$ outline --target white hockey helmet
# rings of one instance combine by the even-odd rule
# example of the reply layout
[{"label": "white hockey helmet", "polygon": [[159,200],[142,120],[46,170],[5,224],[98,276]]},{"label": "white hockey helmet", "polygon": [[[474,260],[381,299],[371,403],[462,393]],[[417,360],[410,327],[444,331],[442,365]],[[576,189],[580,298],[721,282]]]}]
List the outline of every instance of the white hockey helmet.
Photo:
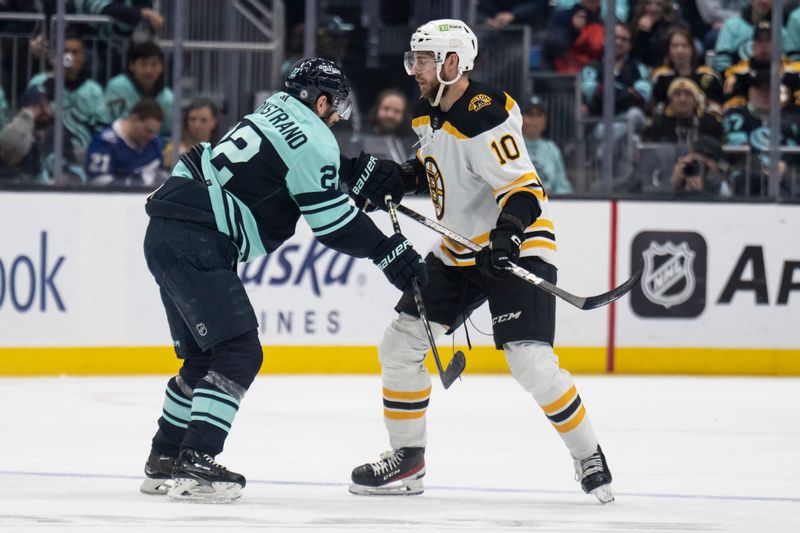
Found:
[{"label": "white hockey helmet", "polygon": [[459,73],[456,79],[464,72],[471,71],[474,67],[474,62],[478,52],[478,46],[477,39],[473,31],[462,20],[448,19],[440,19],[427,22],[419,27],[412,36],[410,44],[411,50],[405,54],[404,59],[405,69],[410,76],[413,72],[414,60],[414,52],[433,52],[438,74],[438,69],[445,60],[447,53],[451,52],[456,53],[459,59]]}]

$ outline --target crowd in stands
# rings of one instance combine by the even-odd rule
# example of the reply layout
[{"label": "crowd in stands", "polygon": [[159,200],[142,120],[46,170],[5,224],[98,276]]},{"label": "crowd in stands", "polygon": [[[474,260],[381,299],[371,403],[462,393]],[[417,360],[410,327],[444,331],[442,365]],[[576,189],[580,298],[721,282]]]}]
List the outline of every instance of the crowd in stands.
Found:
[{"label": "crowd in stands", "polygon": [[[516,25],[530,26],[538,53],[534,69],[578,76],[582,104],[579,115],[588,128],[586,151],[595,164],[604,159],[604,139],[611,137],[614,149],[614,185],[616,192],[719,196],[766,196],[770,144],[769,113],[772,0],[616,0],[615,7],[614,101],[616,114],[612,132],[605,132],[600,119],[603,109],[604,0],[480,0],[477,4],[477,27],[498,30]],[[62,116],[64,131],[63,183],[153,185],[161,181],[175,161],[171,118],[174,95],[164,82],[165,56],[152,37],[164,21],[150,0],[69,0],[68,7],[72,13],[108,15],[114,22],[93,27],[68,26],[63,57],[54,58],[45,27],[19,27],[23,22],[7,23],[2,32],[28,32],[28,53],[46,67],[13,88],[7,62],[3,62],[3,84],[0,90],[0,180],[53,183],[54,64],[63,63],[65,76]],[[409,126],[412,93],[387,81],[384,90],[368,98],[367,112],[353,112],[356,132],[341,143],[357,139],[358,148],[401,162],[410,156],[416,140]],[[547,188],[555,194],[600,190],[597,182],[579,191],[572,185],[560,146],[547,138],[548,110],[539,94],[521,103],[526,146]],[[788,0],[781,30],[781,146],[800,146],[800,8],[797,0]],[[356,93],[365,87],[357,81],[365,69],[348,68],[352,33],[358,31],[359,19],[324,13],[318,18],[317,53],[343,63],[353,74]],[[219,140],[221,116],[216,102],[202,97],[185,105],[177,154],[198,142]],[[799,153],[784,149],[779,165],[781,193],[800,197]],[[54,13],[54,0],[0,0],[1,10]],[[303,25],[287,23],[286,65],[302,54]],[[420,1],[396,2],[395,11],[405,3],[411,11]],[[17,105],[12,110],[6,95],[13,91]],[[115,57],[115,61],[98,61],[98,57]]]}]

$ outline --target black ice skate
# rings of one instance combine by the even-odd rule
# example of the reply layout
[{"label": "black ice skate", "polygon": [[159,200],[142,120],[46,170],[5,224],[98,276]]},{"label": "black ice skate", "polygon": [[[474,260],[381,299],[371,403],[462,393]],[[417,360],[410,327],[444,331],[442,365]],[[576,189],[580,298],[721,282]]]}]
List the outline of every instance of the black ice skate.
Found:
[{"label": "black ice skate", "polygon": [[352,494],[363,495],[414,495],[421,494],[424,490],[422,479],[425,475],[424,448],[414,448],[408,447],[389,451],[382,454],[379,461],[362,465],[354,469],[351,476],[353,482],[348,489]]},{"label": "black ice skate", "polygon": [[181,451],[175,463],[172,473],[174,485],[168,492],[168,497],[172,500],[218,503],[225,503],[237,500],[241,497],[241,490],[246,484],[245,476],[231,471],[219,464],[208,454],[192,450],[186,449]]},{"label": "black ice skate", "polygon": [[173,485],[172,475],[172,471],[175,461],[175,457],[168,456],[156,453],[151,453],[145,465],[144,470],[146,477],[141,486],[140,491],[145,494],[156,495],[165,495]]},{"label": "black ice skate", "polygon": [[574,465],[576,473],[576,480],[580,482],[584,492],[588,494],[593,494],[602,504],[613,502],[614,498],[612,490],[610,485],[612,481],[612,475],[609,469],[604,455],[599,445],[596,452],[587,458],[579,460],[574,458]]}]

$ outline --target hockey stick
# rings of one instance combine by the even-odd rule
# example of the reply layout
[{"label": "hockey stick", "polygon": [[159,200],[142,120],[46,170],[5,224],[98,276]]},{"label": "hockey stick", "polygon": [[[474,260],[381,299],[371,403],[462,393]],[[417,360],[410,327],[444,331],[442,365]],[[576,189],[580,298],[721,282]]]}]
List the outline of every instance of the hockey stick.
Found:
[{"label": "hockey stick", "polygon": [[[412,291],[419,315],[425,329],[436,366],[444,389],[448,389],[453,384],[456,379],[460,379],[460,375],[464,371],[466,364],[465,356],[461,350],[457,351],[445,369],[443,368],[432,332],[417,279],[415,276],[412,280]],[[394,233],[401,233],[396,208],[401,206],[396,206],[392,201],[391,195],[386,195],[385,202],[392,222]]]},{"label": "hockey stick", "polygon": [[[545,291],[562,299],[580,309],[585,310],[594,309],[608,304],[618,299],[627,293],[639,282],[642,272],[638,271],[629,279],[619,286],[605,293],[596,296],[582,297],[574,295],[552,284],[521,267],[511,262],[509,269],[513,274],[535,285]],[[475,252],[480,251],[481,247],[469,239],[455,233],[444,226],[402,205],[398,205],[397,210],[416,221],[428,227],[463,246]]]}]

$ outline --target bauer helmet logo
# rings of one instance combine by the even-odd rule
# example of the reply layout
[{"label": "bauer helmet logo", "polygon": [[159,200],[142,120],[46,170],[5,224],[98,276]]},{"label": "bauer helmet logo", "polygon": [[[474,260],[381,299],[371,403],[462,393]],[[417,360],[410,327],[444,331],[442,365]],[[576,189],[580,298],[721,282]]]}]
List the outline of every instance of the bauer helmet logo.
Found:
[{"label": "bauer helmet logo", "polygon": [[474,111],[476,112],[485,107],[491,104],[492,99],[488,95],[482,94],[478,94],[471,99],[468,106],[468,111]]},{"label": "bauer helmet logo", "polygon": [[208,331],[204,323],[200,323],[196,324],[196,331],[197,329],[199,335],[202,336],[206,336],[208,332]]}]

